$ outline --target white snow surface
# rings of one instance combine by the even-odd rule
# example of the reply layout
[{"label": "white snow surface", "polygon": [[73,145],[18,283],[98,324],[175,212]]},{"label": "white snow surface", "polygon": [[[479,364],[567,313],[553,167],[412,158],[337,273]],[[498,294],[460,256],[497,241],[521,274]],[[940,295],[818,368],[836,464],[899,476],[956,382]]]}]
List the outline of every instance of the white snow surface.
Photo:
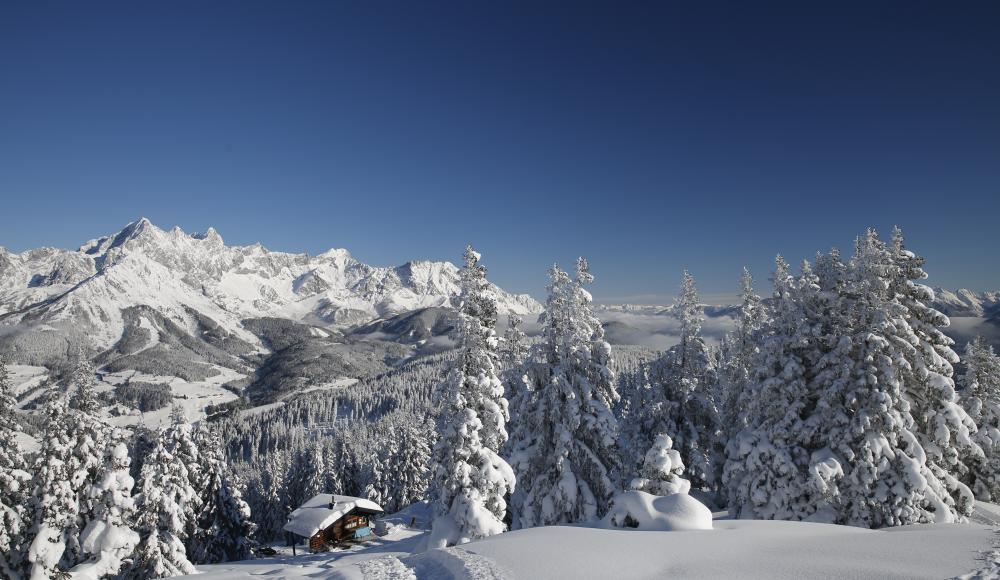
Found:
[{"label": "white snow surface", "polygon": [[602,526],[611,529],[623,528],[641,530],[660,531],[712,530],[712,513],[708,507],[686,493],[675,493],[664,496],[653,495],[642,491],[628,491],[620,493],[614,497],[612,507],[602,521]]},{"label": "white snow surface", "polygon": [[[318,494],[293,511],[283,529],[303,537],[310,537],[320,530],[326,528],[355,508],[380,512],[385,511],[377,504],[367,499],[333,494]],[[331,501],[334,505],[330,507]]]},{"label": "white snow surface", "polygon": [[[201,567],[203,580],[232,580],[250,577],[272,578],[405,579],[427,579],[580,580],[614,578],[634,580],[672,578],[695,579],[735,578],[757,580],[850,578],[857,579],[890,579],[995,578],[997,528],[979,524],[930,524],[879,530],[799,522],[732,520],[715,519],[713,531],[644,531],[565,526],[544,527],[510,532],[453,548],[420,552],[427,532],[403,527],[393,528],[389,535],[348,550],[238,562]],[[979,505],[977,511],[1000,513],[998,506]]]}]

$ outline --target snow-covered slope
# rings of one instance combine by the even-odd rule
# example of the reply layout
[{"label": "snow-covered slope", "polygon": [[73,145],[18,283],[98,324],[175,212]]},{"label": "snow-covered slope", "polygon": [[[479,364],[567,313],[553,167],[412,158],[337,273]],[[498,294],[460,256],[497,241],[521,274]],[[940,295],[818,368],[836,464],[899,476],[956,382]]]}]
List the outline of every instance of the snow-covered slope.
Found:
[{"label": "snow-covered slope", "polygon": [[467,580],[512,580],[516,579],[581,580],[612,578],[635,580],[669,578],[700,579],[731,578],[781,580],[844,578],[943,579],[979,572],[978,578],[996,578],[996,561],[988,557],[995,544],[995,528],[974,524],[928,524],[873,531],[845,526],[779,521],[716,520],[714,531],[636,531],[557,526],[515,531],[457,547],[409,555],[420,543],[412,530],[401,531],[396,542],[392,536],[379,539],[369,547],[325,554],[291,556],[201,567],[203,580],[244,578],[250,575],[272,578],[397,579],[425,578]]},{"label": "snow-covered slope", "polygon": [[[448,306],[458,292],[458,269],[449,262],[414,261],[397,267],[375,267],[357,261],[344,249],[333,249],[316,256],[269,251],[260,245],[228,247],[213,228],[202,234],[188,235],[177,227],[165,232],[144,218],[127,225],[121,232],[89,241],[75,251],[45,248],[15,254],[0,248],[0,323],[6,326],[43,326],[87,336],[100,349],[106,349],[120,339],[129,322],[122,313],[130,307],[146,306],[194,335],[201,331],[197,317],[206,317],[239,340],[256,344],[255,337],[240,326],[240,320],[274,316],[323,326],[345,326],[429,306]],[[542,306],[528,295],[513,295],[495,287],[501,310],[525,314],[539,312]]]}]

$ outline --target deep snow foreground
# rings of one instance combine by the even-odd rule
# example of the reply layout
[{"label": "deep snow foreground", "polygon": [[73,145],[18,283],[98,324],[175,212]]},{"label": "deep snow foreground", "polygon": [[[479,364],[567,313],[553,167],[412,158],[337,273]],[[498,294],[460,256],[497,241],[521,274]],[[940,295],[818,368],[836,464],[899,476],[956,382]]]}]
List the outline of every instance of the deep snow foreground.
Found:
[{"label": "deep snow foreground", "polygon": [[858,578],[943,579],[981,572],[980,579],[992,577],[997,528],[980,524],[950,524],[911,526],[875,531],[850,527],[796,522],[729,520],[715,520],[715,530],[658,532],[561,526],[516,531],[456,548],[409,555],[422,544],[423,534],[416,530],[399,529],[369,547],[318,555],[268,559],[202,567],[204,580],[227,580],[245,577],[369,579],[399,578],[432,579],[584,579],[723,578],[760,579]]}]

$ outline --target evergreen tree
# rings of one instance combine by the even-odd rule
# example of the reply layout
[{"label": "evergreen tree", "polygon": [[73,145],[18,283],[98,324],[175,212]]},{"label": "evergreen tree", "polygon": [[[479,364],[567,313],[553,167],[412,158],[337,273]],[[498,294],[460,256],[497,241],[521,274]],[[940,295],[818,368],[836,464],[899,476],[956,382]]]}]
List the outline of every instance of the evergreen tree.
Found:
[{"label": "evergreen tree", "polygon": [[514,475],[509,465],[498,453],[507,438],[508,405],[498,375],[498,341],[494,329],[497,318],[497,307],[486,280],[486,269],[479,264],[481,255],[469,247],[465,250],[458,324],[458,354],[444,388],[444,408],[441,414],[440,438],[434,449],[434,486],[436,514],[430,544],[440,546],[457,544],[503,532],[506,527],[503,521],[507,507],[505,497],[514,489]]},{"label": "evergreen tree", "polygon": [[544,340],[532,362],[528,362],[525,375],[527,394],[522,400],[514,429],[511,461],[518,475],[519,488],[513,496],[513,526],[518,528],[587,521],[604,515],[621,476],[616,449],[618,426],[612,410],[619,399],[614,372],[610,369],[612,349],[604,339],[603,327],[590,308],[591,296],[583,287],[593,281],[586,260],[578,260],[576,280],[555,265],[550,272],[551,280],[544,319]]},{"label": "evergreen tree", "polygon": [[[71,395],[72,409],[68,412],[71,418],[66,423],[70,438],[74,441],[73,450],[68,467],[71,485],[79,506],[76,519],[66,531],[66,547],[61,564],[67,570],[87,560],[87,556],[81,544],[81,534],[95,517],[90,508],[91,502],[87,496],[91,489],[100,482],[107,458],[120,441],[124,441],[124,433],[112,430],[111,426],[99,416],[100,406],[95,395],[95,377],[92,363],[81,352],[77,352],[74,368],[67,386],[67,393]],[[112,440],[112,434],[116,434],[121,440]]]},{"label": "evergreen tree", "polygon": [[251,506],[252,519],[256,527],[256,537],[263,542],[270,542],[276,539],[282,533],[281,529],[286,520],[281,499],[280,490],[284,479],[277,454],[271,454],[261,463],[256,471],[252,476],[248,486],[248,502]]},{"label": "evergreen tree", "polygon": [[684,465],[678,451],[672,448],[672,439],[665,434],[658,434],[652,446],[645,455],[643,465],[638,478],[634,479],[630,486],[634,490],[644,491],[651,494],[663,496],[675,493],[688,493],[691,486],[689,481],[681,477],[684,472]]},{"label": "evergreen tree", "polygon": [[724,451],[715,396],[717,378],[712,358],[701,334],[703,315],[693,277],[684,270],[679,299],[673,310],[680,325],[680,342],[649,366],[650,392],[653,399],[645,408],[645,416],[641,422],[646,433],[670,433],[686,466],[693,487],[714,492],[720,483]]},{"label": "evergreen tree", "polygon": [[823,418],[819,428],[828,445],[810,468],[820,486],[835,486],[835,501],[828,502],[833,515],[827,518],[833,522],[875,528],[927,521],[924,506],[928,491],[923,451],[911,429],[913,421],[903,394],[892,339],[897,308],[890,299],[886,276],[890,267],[886,248],[872,230],[858,240],[856,251],[844,276],[840,275],[839,256],[832,256],[824,270],[828,274],[821,280],[825,287],[840,290],[840,300],[826,314],[827,324],[834,328],[830,351],[818,361],[815,380],[824,392],[818,406]]},{"label": "evergreen tree", "polygon": [[396,506],[389,487],[390,483],[389,478],[387,460],[388,449],[383,445],[373,451],[365,465],[364,476],[365,480],[364,497],[387,509],[391,512]]},{"label": "evergreen tree", "polygon": [[746,428],[729,443],[725,474],[730,510],[735,517],[769,519],[828,519],[834,488],[821,476],[826,474],[811,469],[814,453],[826,447],[821,441],[821,425],[817,424],[816,406],[821,395],[812,379],[812,371],[822,355],[822,314],[818,280],[808,263],[804,263],[801,275],[797,280],[790,275],[787,263],[778,255],[774,277],[773,317],[766,330],[755,365]]},{"label": "evergreen tree", "polygon": [[935,521],[945,522],[968,517],[972,513],[974,498],[970,490],[958,480],[969,471],[965,459],[978,462],[983,456],[983,450],[971,439],[976,429],[975,424],[959,404],[953,378],[953,365],[960,360],[952,348],[954,342],[940,330],[950,324],[949,318],[928,304],[935,298],[931,288],[917,282],[928,277],[923,269],[924,259],[905,248],[901,229],[893,229],[890,251],[892,265],[888,283],[893,302],[901,306],[900,315],[894,321],[898,338],[893,342],[899,351],[902,364],[897,365],[901,372],[905,395],[911,406],[915,432],[926,454],[927,467],[934,475],[932,482],[940,482],[946,507],[934,505]]},{"label": "evergreen tree", "polygon": [[192,547],[188,551],[191,562],[205,564],[248,559],[252,557],[254,544],[252,537],[255,527],[251,520],[250,509],[233,479],[222,452],[221,439],[210,427],[199,430],[197,439],[201,469],[205,479],[205,486],[202,492],[200,513],[197,518],[197,531],[187,544]]},{"label": "evergreen tree", "polygon": [[995,501],[1000,498],[1000,357],[980,335],[967,344],[963,359],[965,370],[962,380],[962,404],[977,426],[976,441],[985,453],[981,460],[974,462],[966,480],[978,498],[984,501]]},{"label": "evergreen tree", "polygon": [[502,343],[502,347],[499,354],[500,366],[504,373],[513,370],[519,369],[528,353],[528,349],[526,343],[526,335],[521,329],[524,320],[516,314],[512,313],[508,315],[508,322]]},{"label": "evergreen tree", "polygon": [[395,484],[392,498],[397,511],[425,498],[428,486],[429,466],[433,436],[433,431],[426,425],[407,421],[400,426],[398,445],[393,454],[390,472],[387,477]]},{"label": "evergreen tree", "polygon": [[0,356],[0,576],[14,578],[21,565],[22,556],[21,536],[24,531],[24,519],[26,515],[24,505],[28,495],[29,477],[27,473],[25,460],[16,438],[18,421],[15,410],[16,406],[12,383],[9,378],[5,357]]},{"label": "evergreen tree", "polygon": [[825,521],[870,527],[962,520],[971,508],[971,493],[957,478],[966,472],[961,457],[983,457],[970,437],[976,426],[957,405],[952,386],[950,344],[937,328],[947,321],[926,306],[930,290],[911,282],[922,277],[918,258],[903,249],[898,234],[890,248],[871,229],[858,239],[852,262],[845,266],[835,252],[818,259],[821,275],[804,274],[792,284],[785,265],[780,262],[776,276],[775,316],[765,331],[749,407],[748,425],[730,445],[726,471],[732,512],[737,516]]},{"label": "evergreen tree", "polygon": [[746,408],[754,361],[759,350],[760,334],[767,321],[767,314],[760,296],[756,294],[753,288],[753,277],[748,269],[744,267],[741,282],[741,302],[735,318],[736,327],[723,338],[721,349],[722,364],[720,369],[718,398],[719,404],[720,427],[725,441],[729,441],[746,426]]},{"label": "evergreen tree", "polygon": [[141,539],[126,577],[131,579],[158,578],[195,573],[195,568],[186,555],[183,539],[188,532],[192,505],[197,503],[197,495],[190,482],[189,465],[178,455],[171,452],[168,448],[176,439],[170,431],[182,431],[191,429],[188,425],[175,425],[165,431],[161,431],[157,443],[145,462],[141,475],[138,499],[139,513],[138,526]]},{"label": "evergreen tree", "polygon": [[135,503],[131,493],[135,480],[129,475],[130,459],[123,433],[112,433],[112,439],[118,442],[107,451],[99,480],[86,491],[87,506],[91,517],[81,534],[81,548],[87,559],[72,569],[73,578],[96,579],[117,576],[125,560],[129,558],[139,541],[139,535],[131,529],[135,514]]},{"label": "evergreen tree", "polygon": [[74,440],[70,437],[67,425],[72,419],[66,397],[54,390],[48,394],[48,400],[44,408],[45,428],[41,446],[33,470],[33,491],[30,503],[30,509],[33,515],[32,524],[25,540],[27,564],[30,580],[46,580],[64,574],[59,565],[67,546],[67,530],[76,523],[79,508],[78,497],[71,485]]}]

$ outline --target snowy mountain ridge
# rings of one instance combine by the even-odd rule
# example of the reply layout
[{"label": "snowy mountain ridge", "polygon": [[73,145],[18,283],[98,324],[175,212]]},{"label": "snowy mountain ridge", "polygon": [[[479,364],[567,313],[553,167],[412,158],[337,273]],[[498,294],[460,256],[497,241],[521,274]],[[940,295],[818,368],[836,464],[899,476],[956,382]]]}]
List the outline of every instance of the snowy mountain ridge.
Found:
[{"label": "snowy mountain ridge", "polygon": [[[164,231],[143,217],[118,232],[85,242],[77,251],[42,247],[15,254],[0,247],[0,322],[5,326],[28,324],[72,329],[88,334],[97,347],[106,348],[123,336],[123,309],[139,306],[151,307],[182,327],[198,331],[191,311],[208,318],[241,339],[256,342],[241,326],[242,319],[272,317],[325,326],[346,326],[429,306],[450,306],[459,289],[458,268],[449,262],[413,261],[397,267],[373,267],[354,259],[346,249],[333,249],[315,256],[270,251],[259,244],[229,247],[212,227],[202,234],[188,234],[177,227]],[[542,306],[528,295],[515,295],[493,286],[501,312],[540,313]]]}]

